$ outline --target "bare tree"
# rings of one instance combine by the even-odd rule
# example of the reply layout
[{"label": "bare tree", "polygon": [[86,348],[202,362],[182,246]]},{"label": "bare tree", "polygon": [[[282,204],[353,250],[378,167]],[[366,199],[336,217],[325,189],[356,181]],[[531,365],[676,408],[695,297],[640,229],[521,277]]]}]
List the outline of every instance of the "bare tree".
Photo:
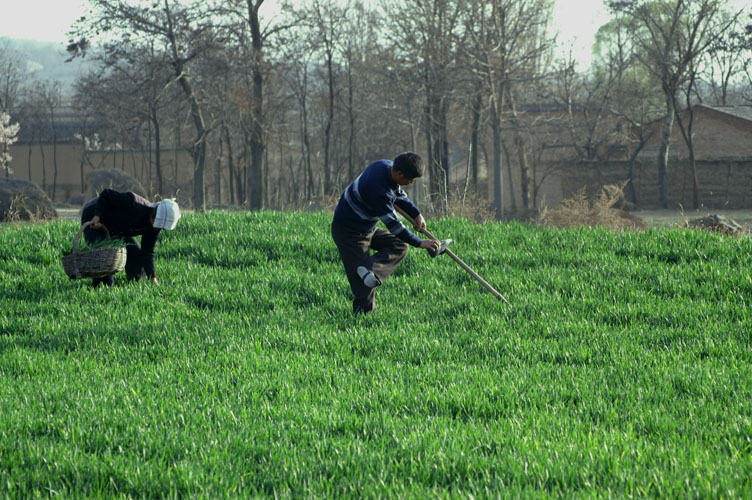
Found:
[{"label": "bare tree", "polygon": [[613,11],[624,13],[634,21],[633,39],[638,48],[635,53],[638,61],[659,80],[664,97],[665,108],[661,147],[658,160],[659,182],[659,201],[662,207],[668,208],[667,189],[667,173],[671,133],[676,114],[675,104],[677,93],[686,82],[690,65],[707,52],[715,40],[724,35],[733,22],[733,18],[722,17],[722,3],[718,0],[610,0],[609,5]]},{"label": "bare tree", "polygon": [[205,55],[212,47],[212,20],[207,16],[203,1],[183,2],[167,0],[148,5],[132,5],[124,0],[88,0],[93,10],[75,24],[72,34],[79,41],[69,44],[68,51],[74,56],[85,54],[91,45],[90,38],[98,40],[97,35],[107,34],[106,42],[102,45],[108,58],[117,59],[134,47],[142,47],[144,40],[160,44],[164,50],[163,63],[172,70],[172,81],[180,87],[189,105],[191,118],[195,131],[195,137],[192,148],[194,169],[193,182],[193,205],[198,210],[205,210],[205,167],[208,129],[203,114],[200,93],[194,86],[194,76],[191,71],[192,63],[197,57]]},{"label": "bare tree", "polygon": [[609,143],[613,142],[612,128],[608,122],[611,104],[613,100],[617,80],[623,68],[610,62],[603,72],[597,72],[594,76],[577,72],[574,62],[571,58],[559,72],[559,90],[554,100],[566,109],[566,123],[571,146],[579,160],[584,161],[607,159]]},{"label": "bare tree", "polygon": [[15,112],[19,101],[23,85],[23,68],[20,55],[11,47],[8,39],[0,40],[0,112],[10,113]]},{"label": "bare tree", "polygon": [[725,11],[720,15],[726,18],[730,18],[732,23],[726,36],[716,38],[709,47],[703,66],[705,69],[699,76],[710,90],[710,94],[715,104],[725,106],[729,104],[733,85],[741,80],[744,70],[749,67],[750,51],[750,44],[745,35],[741,20],[735,13]]},{"label": "bare tree", "polygon": [[264,139],[264,115],[263,111],[264,101],[264,56],[263,49],[265,40],[268,34],[262,33],[259,15],[259,10],[264,0],[245,0],[246,15],[244,19],[250,32],[250,47],[246,46],[249,50],[247,54],[250,62],[252,85],[252,100],[250,109],[251,121],[250,137],[251,151],[251,163],[247,183],[247,197],[248,207],[252,209],[259,209],[263,207],[264,180],[263,159],[266,146]]},{"label": "bare tree", "polygon": [[660,84],[656,77],[637,62],[637,48],[632,42],[633,20],[621,12],[617,12],[615,17],[600,28],[596,36],[594,51],[596,55],[593,65],[593,78],[608,82],[610,98],[603,102],[615,123],[614,142],[619,145],[623,145],[628,164],[627,193],[631,203],[638,203],[637,189],[634,180],[636,176],[635,171],[639,155],[655,132],[652,122],[660,116],[662,106]]},{"label": "bare tree", "polygon": [[43,104],[36,94],[36,85],[28,85],[24,90],[18,108],[18,112],[16,116],[23,125],[20,130],[18,138],[18,143],[26,145],[27,151],[27,176],[30,181],[32,178],[32,162],[33,148],[41,133],[42,125],[44,121],[43,112]]},{"label": "bare tree", "polygon": [[455,89],[458,49],[457,42],[466,0],[409,0],[402,4],[394,3],[389,13],[392,25],[396,28],[390,31],[398,54],[406,59],[405,64],[413,70],[418,78],[415,82],[423,92],[425,139],[428,151],[426,160],[428,168],[431,195],[439,195],[442,207],[445,206],[449,187],[450,172],[448,127],[449,113]]},{"label": "bare tree", "polygon": [[348,184],[356,177],[362,157],[360,141],[362,134],[361,120],[367,103],[365,87],[369,70],[365,63],[369,48],[377,46],[378,42],[379,19],[374,12],[368,10],[360,0],[350,2],[348,8],[344,10],[343,31],[340,47],[346,80],[346,92],[344,100],[344,107],[346,111],[348,132],[347,149],[347,177],[343,181]]},{"label": "bare tree", "polygon": [[[503,116],[508,109],[512,109],[511,118],[520,127],[516,102],[509,102],[515,95],[511,87],[534,78],[534,74],[542,69],[539,64],[543,55],[550,51],[552,40],[546,36],[552,6],[550,0],[500,0],[491,3],[479,0],[470,2],[469,14],[473,20],[471,34],[470,56],[477,60],[477,70],[482,76],[486,86],[486,94],[488,98],[493,149],[493,184],[494,206],[497,217],[502,218],[504,213],[502,160],[504,153],[502,143],[502,128]],[[522,204],[526,208],[530,207],[531,176],[525,154],[525,144],[521,134],[516,134],[515,145],[520,160]]]},{"label": "bare tree", "polygon": [[335,190],[334,174],[332,166],[332,137],[335,115],[335,101],[338,91],[338,66],[335,61],[337,49],[341,42],[341,20],[347,15],[347,11],[340,8],[331,0],[313,0],[308,16],[314,41],[314,46],[318,46],[323,56],[326,91],[325,105],[326,115],[324,119],[323,144],[323,163],[322,167],[324,176],[323,193],[327,195],[333,194]]},{"label": "bare tree", "polygon": [[61,87],[59,82],[50,82],[42,84],[41,88],[45,111],[48,121],[48,129],[50,132],[50,137],[52,142],[53,164],[53,178],[51,194],[50,198],[54,201],[56,197],[58,174],[59,174],[58,153],[58,123],[57,114],[62,105],[62,94]]},{"label": "bare tree", "polygon": [[[164,197],[167,190],[164,179],[162,155],[163,144],[163,122],[166,107],[171,107],[174,113],[181,108],[177,93],[169,84],[172,78],[164,59],[165,54],[156,48],[154,40],[150,40],[143,46],[121,47],[116,57],[106,52],[91,54],[98,64],[94,71],[80,78],[75,87],[79,115],[86,118],[96,117],[100,127],[99,134],[106,134],[106,129],[111,129],[118,137],[129,137],[126,146],[140,149],[146,160],[141,163],[141,172],[134,171],[134,175],[151,180],[155,174],[157,182],[156,191]],[[89,131],[79,132],[82,141],[92,141]],[[93,165],[85,147],[81,165],[88,163]],[[151,195],[152,185],[150,181],[148,188]],[[109,117],[118,117],[114,121]]]},{"label": "bare tree", "polygon": [[[304,38],[296,36],[294,32],[285,45],[287,49],[284,53],[290,56],[282,58],[289,62],[284,65],[283,78],[287,84],[296,105],[298,137],[300,155],[298,171],[301,178],[301,185],[303,193],[296,193],[294,198],[300,198],[310,201],[315,197],[316,193],[312,161],[311,136],[309,128],[309,76],[312,54]],[[293,53],[297,53],[298,57],[293,57]]]},{"label": "bare tree", "polygon": [[247,185],[246,201],[249,209],[259,209],[263,207],[265,190],[264,161],[267,146],[266,141],[266,129],[264,108],[265,104],[265,81],[269,76],[271,67],[265,60],[267,47],[272,37],[298,22],[294,19],[289,22],[271,22],[263,24],[259,12],[265,0],[230,0],[226,2],[220,1],[212,11],[228,19],[221,29],[227,33],[226,38],[238,49],[244,70],[251,80],[245,79],[246,88],[239,100],[243,100],[246,117],[243,121],[244,130],[247,136],[250,147],[250,166],[246,181]]},{"label": "bare tree", "polygon": [[745,52],[745,57],[742,65],[743,69],[743,86],[742,97],[746,103],[752,103],[752,15],[751,13],[748,19],[749,24],[745,27],[745,36],[743,39],[743,49]]},{"label": "bare tree", "polygon": [[[692,192],[693,208],[697,210],[700,206],[699,193],[699,183],[697,175],[693,129],[695,117],[693,106],[693,95],[697,95],[697,88],[698,70],[696,66],[696,61],[691,61],[687,70],[687,81],[680,91],[684,94],[685,100],[685,114],[677,113],[676,120],[683,138],[688,149],[691,178],[692,180]],[[680,109],[677,100],[677,96],[673,96],[673,100],[672,105],[674,109]]]}]

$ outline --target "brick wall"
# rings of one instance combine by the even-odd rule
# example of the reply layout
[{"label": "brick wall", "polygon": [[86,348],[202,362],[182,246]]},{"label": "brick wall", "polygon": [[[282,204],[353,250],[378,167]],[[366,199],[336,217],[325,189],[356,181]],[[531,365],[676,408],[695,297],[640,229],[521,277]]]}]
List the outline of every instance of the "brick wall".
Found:
[{"label": "brick wall", "polygon": [[[741,160],[705,160],[696,162],[701,204],[704,208],[752,209],[752,158]],[[604,185],[621,183],[629,178],[629,166],[627,162],[595,162],[569,165],[559,175],[561,197],[568,198],[584,187],[588,196],[592,197],[598,195]],[[669,208],[692,206],[692,180],[690,166],[688,160],[675,160],[669,163],[668,172],[668,190],[667,194]],[[659,208],[658,171],[657,160],[636,162],[633,181],[637,197],[637,205],[641,208]],[[625,194],[630,193],[627,187]]]},{"label": "brick wall", "polygon": [[[53,203],[63,203],[72,196],[81,194],[86,186],[82,184],[82,177],[93,170],[91,164],[84,164],[82,173],[82,159],[83,153],[81,145],[76,143],[59,143],[55,149],[51,144],[33,145],[30,149],[27,145],[15,144],[10,147],[12,158],[10,165],[13,177],[32,181],[43,189],[52,198],[55,183]],[[122,170],[139,180],[148,191],[145,195],[152,197],[157,194],[164,196],[178,196],[178,200],[184,203],[192,193],[193,177],[193,166],[190,152],[182,150],[162,151],[163,185],[164,193],[157,193],[157,177],[155,169],[150,167],[148,159],[139,151],[91,151],[88,156],[92,164],[99,168],[113,168]],[[209,193],[214,193],[216,176],[213,167],[207,163],[206,172],[206,188]],[[55,171],[55,162],[57,162],[57,175]]]},{"label": "brick wall", "polygon": [[[734,159],[752,158],[752,122],[705,106],[696,106],[692,108],[694,113],[693,134],[693,141],[696,159],[701,160]],[[674,123],[671,136],[672,150],[681,158],[688,158],[689,152],[680,130],[678,123]],[[656,151],[660,143],[662,122],[655,124],[659,128],[647,145],[646,151]],[[682,114],[686,123],[690,119],[686,110]]]}]

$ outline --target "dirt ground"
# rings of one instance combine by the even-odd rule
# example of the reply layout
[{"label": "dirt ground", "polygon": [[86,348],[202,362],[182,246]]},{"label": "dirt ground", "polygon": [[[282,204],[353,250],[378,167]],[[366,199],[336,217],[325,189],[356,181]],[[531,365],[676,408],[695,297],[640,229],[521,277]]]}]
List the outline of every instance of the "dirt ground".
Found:
[{"label": "dirt ground", "polygon": [[670,227],[675,224],[680,224],[688,222],[690,220],[713,214],[721,215],[732,219],[745,228],[747,232],[752,232],[752,209],[738,210],[708,209],[702,209],[698,210],[640,210],[629,212],[633,215],[642,218],[650,227]]}]

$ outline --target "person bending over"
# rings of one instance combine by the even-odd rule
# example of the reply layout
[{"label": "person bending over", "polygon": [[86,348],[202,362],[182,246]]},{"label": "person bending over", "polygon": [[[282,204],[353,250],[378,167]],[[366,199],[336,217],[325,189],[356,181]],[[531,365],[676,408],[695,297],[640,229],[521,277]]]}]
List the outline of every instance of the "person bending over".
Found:
[{"label": "person bending over", "polygon": [[[154,251],[161,229],[174,229],[181,215],[177,202],[167,198],[155,204],[132,192],[121,192],[110,189],[103,189],[98,197],[86,203],[82,210],[81,223],[92,222],[84,231],[84,238],[89,245],[105,239],[105,233],[102,229],[103,224],[113,238],[121,238],[126,244],[126,260],[125,271],[129,280],[138,280],[148,277],[154,285],[158,285],[157,275],[154,262]],[[92,283],[95,288],[102,284],[110,286],[114,283],[114,276],[93,278]],[[135,236],[141,236],[141,244],[136,240]]]}]

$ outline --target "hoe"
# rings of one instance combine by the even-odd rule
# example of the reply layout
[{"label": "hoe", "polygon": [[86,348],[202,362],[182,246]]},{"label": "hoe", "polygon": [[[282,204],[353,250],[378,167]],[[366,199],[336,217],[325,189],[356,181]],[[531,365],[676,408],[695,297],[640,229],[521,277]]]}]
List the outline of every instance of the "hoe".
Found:
[{"label": "hoe", "polygon": [[[446,253],[477,281],[498,299],[508,304],[508,301],[486,281],[480,276],[447,247],[443,253]],[[414,221],[411,217],[398,207],[395,206],[396,211],[414,225]],[[432,239],[437,240],[426,228],[420,231],[428,237]]]}]

